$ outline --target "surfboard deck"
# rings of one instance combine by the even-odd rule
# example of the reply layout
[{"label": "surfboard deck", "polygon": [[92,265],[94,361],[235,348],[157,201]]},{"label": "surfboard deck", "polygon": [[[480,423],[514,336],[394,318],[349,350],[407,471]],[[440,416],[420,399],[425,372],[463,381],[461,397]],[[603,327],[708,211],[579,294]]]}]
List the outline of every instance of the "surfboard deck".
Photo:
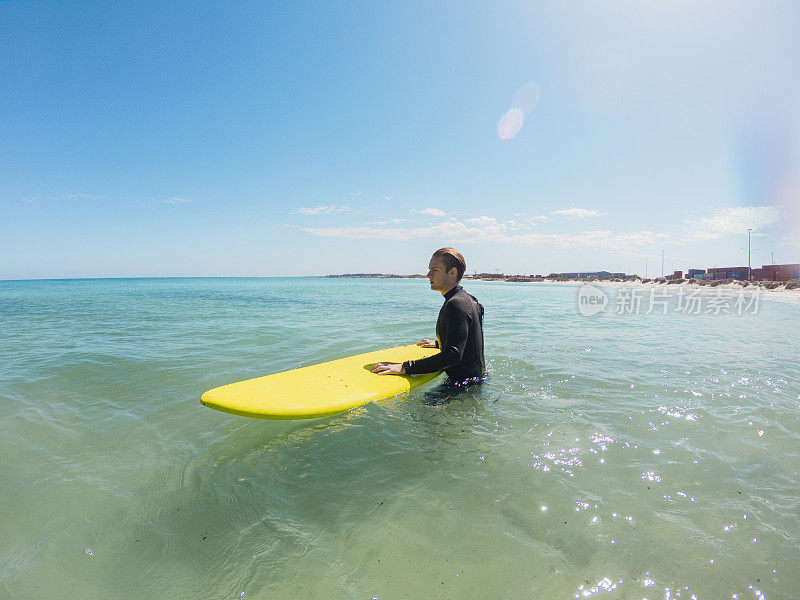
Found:
[{"label": "surfboard deck", "polygon": [[376,362],[402,362],[408,360],[417,360],[436,354],[438,349],[409,345],[371,352],[234,383],[212,389],[202,394],[201,403],[210,408],[242,416],[269,419],[306,419],[336,414],[372,401],[384,399],[415,388],[436,378],[441,373],[401,376],[372,374],[370,370]]}]

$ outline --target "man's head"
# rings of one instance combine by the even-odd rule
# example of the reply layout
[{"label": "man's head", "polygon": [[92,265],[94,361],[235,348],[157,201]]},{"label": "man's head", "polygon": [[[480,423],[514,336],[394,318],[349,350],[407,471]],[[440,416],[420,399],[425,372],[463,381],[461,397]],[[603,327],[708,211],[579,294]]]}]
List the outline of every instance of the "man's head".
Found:
[{"label": "man's head", "polygon": [[457,285],[464,273],[466,268],[466,264],[462,254],[453,248],[446,247],[438,249],[432,256],[429,265],[429,269],[428,276],[432,290],[440,291],[444,295]]}]

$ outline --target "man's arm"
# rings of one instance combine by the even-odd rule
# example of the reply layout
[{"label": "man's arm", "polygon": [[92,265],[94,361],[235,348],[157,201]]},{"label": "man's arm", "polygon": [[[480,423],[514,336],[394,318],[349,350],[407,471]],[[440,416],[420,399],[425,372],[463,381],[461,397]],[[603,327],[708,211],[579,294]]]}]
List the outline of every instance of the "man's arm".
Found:
[{"label": "man's arm", "polygon": [[[397,363],[381,362],[375,364],[371,371],[373,373],[381,375],[403,375],[407,374],[405,368],[405,363]],[[416,344],[419,346],[429,348],[434,348],[438,347],[438,341],[425,338]]]},{"label": "man's arm", "polygon": [[469,315],[455,305],[450,304],[446,309],[444,323],[444,337],[442,341],[441,352],[424,359],[413,361],[406,361],[403,365],[406,374],[415,374],[430,373],[444,370],[460,363],[467,343],[470,319]]}]

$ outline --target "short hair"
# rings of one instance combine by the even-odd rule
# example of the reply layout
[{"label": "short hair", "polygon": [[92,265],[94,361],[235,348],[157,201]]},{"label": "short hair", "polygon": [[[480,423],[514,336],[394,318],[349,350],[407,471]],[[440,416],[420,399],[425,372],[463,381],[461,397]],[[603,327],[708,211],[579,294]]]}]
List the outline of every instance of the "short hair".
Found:
[{"label": "short hair", "polygon": [[452,247],[443,247],[434,252],[433,257],[438,257],[443,263],[447,272],[452,268],[457,268],[458,280],[461,280],[466,269],[466,263],[461,253]]}]

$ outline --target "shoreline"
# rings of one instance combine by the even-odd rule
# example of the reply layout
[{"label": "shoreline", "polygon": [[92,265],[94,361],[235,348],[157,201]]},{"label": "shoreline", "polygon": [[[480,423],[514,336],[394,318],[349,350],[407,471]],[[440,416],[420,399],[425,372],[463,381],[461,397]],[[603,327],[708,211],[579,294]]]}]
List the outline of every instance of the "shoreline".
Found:
[{"label": "shoreline", "polygon": [[[479,277],[473,278],[465,276],[463,281],[468,282],[552,284],[577,286],[584,285],[592,285],[598,287],[606,287],[646,289],[662,288],[701,291],[738,292],[745,289],[749,293],[757,291],[765,299],[771,299],[800,305],[800,282],[793,280],[781,282],[760,281],[748,282],[728,279],[722,280],[691,280],[687,279],[673,280],[664,278],[646,279],[635,278],[629,279],[601,279],[534,278],[522,276]],[[354,275],[326,275],[327,278],[426,279],[426,277],[419,275],[358,274]]]},{"label": "shoreline", "polygon": [[[632,288],[641,290],[652,289],[670,289],[694,292],[722,293],[731,294],[740,292],[749,293],[758,293],[762,299],[800,305],[800,285],[791,289],[786,289],[786,283],[793,283],[798,284],[796,280],[785,282],[747,282],[735,280],[713,280],[700,284],[691,280],[641,280],[637,278],[628,280],[610,279],[602,280],[550,279],[545,278],[535,282],[576,286],[587,285],[606,288]],[[489,281],[512,282],[503,280],[477,279],[469,281]],[[768,287],[763,284],[780,284]]]},{"label": "shoreline", "polygon": [[[700,285],[683,280],[678,283],[671,283],[651,280],[645,283],[637,279],[624,281],[618,280],[606,280],[586,282],[573,280],[559,282],[551,280],[547,283],[562,283],[568,285],[590,285],[607,288],[665,289],[681,289],[691,292],[697,291],[711,293],[717,290],[721,293],[758,293],[762,299],[773,300],[800,305],[800,286],[792,289],[786,289],[784,284],[789,282],[752,282],[748,285],[742,285],[743,282],[729,282],[725,280],[718,280],[716,285]],[[766,283],[781,283],[781,285],[771,289],[759,284]]]}]

